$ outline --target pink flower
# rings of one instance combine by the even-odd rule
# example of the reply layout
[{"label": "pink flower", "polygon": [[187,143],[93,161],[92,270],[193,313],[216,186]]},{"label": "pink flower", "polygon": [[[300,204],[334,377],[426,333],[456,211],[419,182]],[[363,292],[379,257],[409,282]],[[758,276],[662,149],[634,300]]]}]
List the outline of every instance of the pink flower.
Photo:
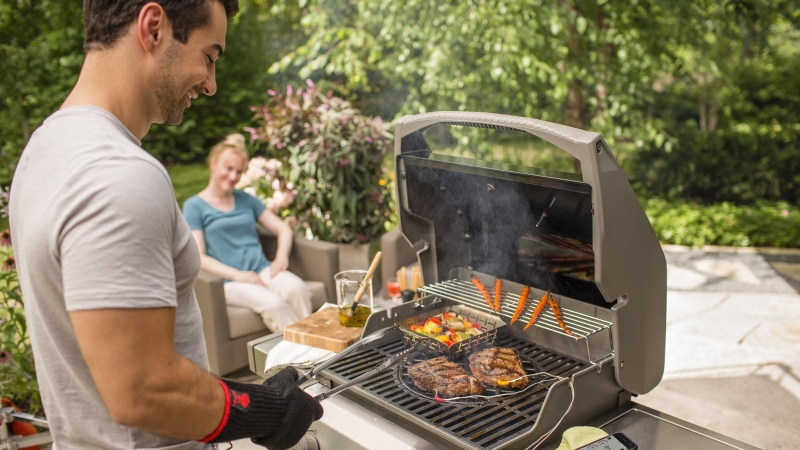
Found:
[{"label": "pink flower", "polygon": [[314,87],[315,89],[315,85],[312,80],[308,79],[305,80],[305,81],[308,87],[313,89]]},{"label": "pink flower", "polygon": [[273,179],[275,180],[272,180],[271,187],[274,191],[279,191],[281,187],[280,182],[281,181],[277,179]]},{"label": "pink flower", "polygon": [[342,166],[347,166],[349,165],[349,161],[347,159],[343,158],[342,157],[339,161],[339,165]]},{"label": "pink flower", "polygon": [[12,242],[11,241],[11,236],[10,231],[11,230],[7,229],[1,232],[0,233],[0,246],[10,246]]},{"label": "pink flower", "polygon": [[8,255],[3,262],[2,266],[2,270],[5,271],[9,271],[14,270],[16,266],[14,256],[12,255]]},{"label": "pink flower", "polygon": [[247,172],[240,177],[240,179],[234,187],[237,189],[241,189],[249,185],[252,181],[248,175]]},{"label": "pink flower", "polygon": [[0,364],[7,364],[11,362],[11,353],[5,350],[0,350]]},{"label": "pink flower", "polygon": [[250,127],[246,127],[242,129],[249,133],[250,137],[251,143],[256,140],[258,139],[257,129]]},{"label": "pink flower", "polygon": [[293,95],[293,87],[290,85],[288,85],[287,88],[287,96],[289,96]]},{"label": "pink flower", "polygon": [[303,139],[298,144],[297,143],[298,147],[302,147],[308,144],[309,140],[307,139]]},{"label": "pink flower", "polygon": [[254,187],[247,187],[243,189],[244,192],[254,197],[257,197],[257,193]]},{"label": "pink flower", "polygon": [[271,159],[269,160],[268,160],[265,167],[270,171],[275,172],[281,170],[282,166],[282,162],[276,159]]},{"label": "pink flower", "polygon": [[267,92],[270,96],[274,96],[277,95],[277,92],[271,89],[270,88]]},{"label": "pink flower", "polygon": [[318,156],[318,152],[313,152],[308,156],[307,161],[309,162],[313,162],[317,160]]}]

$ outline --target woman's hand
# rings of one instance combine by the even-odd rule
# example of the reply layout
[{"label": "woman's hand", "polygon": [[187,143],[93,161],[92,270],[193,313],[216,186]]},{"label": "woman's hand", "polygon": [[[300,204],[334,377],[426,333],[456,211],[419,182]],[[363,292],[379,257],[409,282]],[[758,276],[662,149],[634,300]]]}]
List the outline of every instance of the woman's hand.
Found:
[{"label": "woman's hand", "polygon": [[266,287],[261,279],[256,272],[250,271],[249,272],[245,271],[240,271],[238,275],[233,279],[233,281],[249,283],[260,285]]},{"label": "woman's hand", "polygon": [[270,267],[269,265],[271,278],[275,276],[279,273],[288,269],[288,258],[281,256],[276,256],[275,260],[271,262]]}]

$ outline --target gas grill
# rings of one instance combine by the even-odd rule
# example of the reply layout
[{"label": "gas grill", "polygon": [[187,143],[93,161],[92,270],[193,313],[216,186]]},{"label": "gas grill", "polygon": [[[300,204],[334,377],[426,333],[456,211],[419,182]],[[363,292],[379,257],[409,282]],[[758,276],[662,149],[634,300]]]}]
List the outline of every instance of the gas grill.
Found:
[{"label": "gas grill", "polygon": [[[631,187],[601,135],[538,120],[483,113],[445,112],[402,117],[396,124],[395,158],[398,208],[401,230],[418,255],[425,283],[416,301],[372,314],[365,327],[364,335],[431,315],[448,307],[467,307],[496,317],[501,323],[492,346],[516,349],[527,373],[543,375],[540,379],[532,377],[529,389],[485,398],[439,401],[415,389],[406,372],[408,366],[432,357],[423,353],[327,401],[360,405],[354,414],[381,417],[390,422],[371,431],[366,425],[355,434],[392,433],[392,427],[412,433],[435,448],[482,449],[525,449],[541,443],[543,448],[551,448],[565,429],[578,425],[616,427],[624,416],[628,435],[643,448],[660,448],[651,441],[644,442],[657,428],[680,422],[632,403],[632,396],[648,392],[660,382],[664,368],[666,317],[666,262],[658,240]],[[569,153],[581,164],[579,176],[461,158],[432,151],[425,132],[441,126],[486,128],[498,132],[530,133]],[[329,388],[346,383],[413,345],[400,328],[332,365],[316,376],[321,385]],[[316,429],[322,448],[372,448],[352,435],[344,446],[337,430],[323,420]],[[534,307],[547,291],[552,293],[572,334],[564,331],[547,307],[526,331]],[[503,279],[500,312],[493,311],[470,280],[474,276],[491,288],[496,278]],[[674,438],[686,445],[666,448],[690,448],[698,442],[709,448],[753,448],[703,430],[693,432],[698,436],[713,436],[714,447],[685,437]],[[527,303],[517,322],[509,324],[525,286],[531,288]],[[689,424],[680,424],[680,429],[700,430]],[[250,344],[256,351],[263,340]],[[264,359],[255,352],[251,361]]]}]

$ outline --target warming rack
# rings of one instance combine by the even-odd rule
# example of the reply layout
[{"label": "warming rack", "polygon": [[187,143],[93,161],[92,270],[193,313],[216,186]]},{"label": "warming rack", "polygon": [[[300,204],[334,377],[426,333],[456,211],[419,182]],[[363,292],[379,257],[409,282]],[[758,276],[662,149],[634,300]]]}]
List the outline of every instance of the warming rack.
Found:
[{"label": "warming rack", "polygon": [[[564,320],[575,335],[571,336],[565,333],[560,327],[552,314],[548,312],[541,313],[534,326],[548,330],[576,340],[580,337],[586,338],[594,334],[611,328],[612,323],[601,319],[566,308],[562,306],[561,309]],[[441,282],[424,286],[419,289],[427,294],[439,296],[466,304],[474,308],[493,313],[494,311],[489,309],[483,297],[471,282],[460,280],[448,280]],[[512,317],[519,299],[519,294],[513,294],[502,290],[501,297],[501,314]],[[532,289],[525,307],[517,321],[527,324],[535,307],[540,303],[535,297]],[[553,296],[558,298],[558,294]]]},{"label": "warming rack", "polygon": [[[597,318],[565,307],[559,302],[564,320],[574,335],[568,335],[561,328],[550,311],[543,311],[539,316],[534,326],[555,334],[559,338],[569,338],[568,341],[584,349],[580,352],[585,352],[586,360],[595,364],[613,354],[613,344],[611,334],[612,322]],[[481,294],[471,282],[458,279],[452,279],[420,287],[420,291],[430,296],[452,300],[489,313],[498,314],[489,308]],[[544,292],[538,289],[532,288],[524,309],[517,321],[522,324],[527,324],[530,320],[533,311],[539,303],[538,299]],[[513,316],[520,295],[501,290],[501,314],[508,319]],[[553,295],[557,300],[561,296]],[[597,343],[606,343],[598,346]],[[492,290],[490,294],[494,298]]]}]

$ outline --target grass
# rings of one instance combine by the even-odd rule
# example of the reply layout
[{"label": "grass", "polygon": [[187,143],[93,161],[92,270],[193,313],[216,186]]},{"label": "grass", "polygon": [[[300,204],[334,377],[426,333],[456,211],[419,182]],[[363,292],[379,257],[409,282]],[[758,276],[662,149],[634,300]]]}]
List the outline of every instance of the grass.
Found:
[{"label": "grass", "polygon": [[181,207],[186,199],[198,193],[207,186],[209,178],[209,167],[205,164],[189,164],[187,165],[174,165],[167,167],[167,170],[172,182],[176,198]]}]

